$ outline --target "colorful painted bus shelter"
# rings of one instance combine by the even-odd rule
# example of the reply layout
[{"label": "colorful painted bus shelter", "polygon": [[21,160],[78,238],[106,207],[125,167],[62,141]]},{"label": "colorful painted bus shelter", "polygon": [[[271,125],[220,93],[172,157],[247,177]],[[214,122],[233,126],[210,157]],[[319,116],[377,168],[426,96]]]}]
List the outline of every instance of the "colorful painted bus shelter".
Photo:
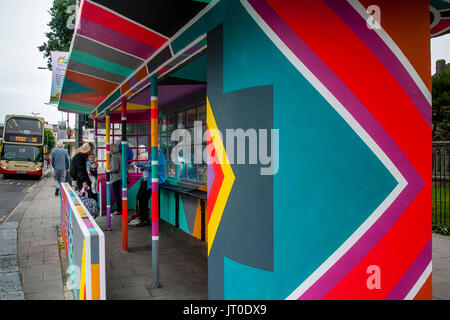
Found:
[{"label": "colorful painted bus shelter", "polygon": [[[123,178],[123,207],[135,211],[135,196],[142,173],[131,165],[146,152],[152,164],[152,274],[154,287],[159,285],[158,271],[159,237],[158,221],[162,219],[207,242],[209,299],[431,299],[431,146],[431,97],[430,38],[450,32],[450,5],[448,1],[333,0],[295,1],[281,0],[157,1],[83,0],[80,5],[79,18],[72,43],[67,71],[58,108],[63,111],[88,114],[95,119],[99,159],[104,162],[105,174],[101,176],[103,207],[108,217],[114,205],[109,186],[109,148],[111,143],[121,143],[123,160],[127,161],[127,149],[134,151],[129,163],[129,183]],[[179,142],[171,139],[175,129],[185,128],[194,136],[199,127],[206,138],[183,142],[206,155],[202,162],[192,164],[183,153],[172,158],[172,150]],[[166,160],[167,185],[158,186],[158,145]],[[123,210],[123,250],[128,250],[127,210]],[[243,139],[247,153],[242,159],[234,140]]]}]

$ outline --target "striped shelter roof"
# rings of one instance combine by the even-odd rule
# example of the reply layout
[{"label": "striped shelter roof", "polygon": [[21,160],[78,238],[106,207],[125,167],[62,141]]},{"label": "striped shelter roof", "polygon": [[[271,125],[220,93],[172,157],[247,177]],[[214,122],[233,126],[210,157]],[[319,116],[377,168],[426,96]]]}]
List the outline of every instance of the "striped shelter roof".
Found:
[{"label": "striped shelter roof", "polygon": [[[175,49],[169,41],[181,28],[197,18],[208,5],[209,0],[186,0],[182,1],[176,0],[155,1],[147,0],[83,0],[80,5],[79,20],[72,41],[67,68],[58,109],[62,111],[90,114],[111,109],[122,95],[131,97],[149,85],[149,77],[153,74],[163,75],[181,67],[188,61],[196,59],[202,61],[198,56],[206,51],[206,34],[201,35],[186,47]],[[172,84],[192,85],[206,83],[204,77],[184,67],[185,70],[178,70],[179,78],[172,79]]]},{"label": "striped shelter roof", "polygon": [[450,33],[450,0],[430,0],[431,32],[431,38],[435,37]]},{"label": "striped shelter roof", "polygon": [[[181,93],[193,92],[197,89],[203,89],[206,82],[206,34],[222,22],[222,18],[227,9],[227,1],[215,0],[82,0],[80,6],[80,16],[72,41],[67,69],[58,108],[62,111],[90,114],[102,117],[106,111],[110,111],[117,107],[122,96],[128,96],[131,104],[142,99],[142,95],[138,97],[139,93],[150,85],[149,81],[150,75],[157,75],[165,80],[159,83],[177,89],[170,93],[175,97],[180,97]],[[431,37],[439,36],[450,32],[450,0],[430,0],[431,26],[430,31]],[[139,109],[139,104],[134,108]]]}]

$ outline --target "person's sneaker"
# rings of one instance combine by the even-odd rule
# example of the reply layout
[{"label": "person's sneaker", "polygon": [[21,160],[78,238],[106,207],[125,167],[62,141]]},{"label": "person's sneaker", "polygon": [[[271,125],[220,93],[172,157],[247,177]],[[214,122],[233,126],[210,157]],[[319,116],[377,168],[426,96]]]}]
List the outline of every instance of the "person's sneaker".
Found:
[{"label": "person's sneaker", "polygon": [[135,219],[128,223],[129,226],[133,227],[141,223],[142,222],[138,219]]},{"label": "person's sneaker", "polygon": [[140,227],[150,225],[150,223],[148,222],[144,222],[140,221],[138,224],[132,225],[135,227]]},{"label": "person's sneaker", "polygon": [[114,216],[121,216],[122,214],[123,213],[119,212],[116,211],[111,214]]},{"label": "person's sneaker", "polygon": [[137,214],[135,214],[128,220],[128,224],[129,223],[140,218],[140,215],[136,213]]}]

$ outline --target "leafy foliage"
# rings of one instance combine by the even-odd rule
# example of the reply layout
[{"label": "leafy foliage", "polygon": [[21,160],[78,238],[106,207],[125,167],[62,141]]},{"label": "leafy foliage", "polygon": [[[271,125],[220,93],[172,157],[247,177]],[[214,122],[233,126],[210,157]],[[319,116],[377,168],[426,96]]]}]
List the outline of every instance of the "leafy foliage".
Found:
[{"label": "leafy foliage", "polygon": [[433,141],[450,141],[450,70],[447,70],[434,78],[432,82],[432,95],[433,99],[432,103],[433,121]]},{"label": "leafy foliage", "polygon": [[52,131],[49,129],[45,129],[44,132],[44,143],[47,147],[48,152],[49,152],[53,149],[56,144],[56,140],[54,135]]},{"label": "leafy foliage", "polygon": [[75,5],[76,0],[54,0],[53,5],[49,12],[51,16],[51,20],[48,24],[51,30],[50,32],[46,33],[47,41],[42,45],[38,47],[39,51],[44,53],[44,58],[48,58],[47,65],[50,70],[52,69],[50,51],[69,51],[70,46],[74,30],[68,27],[68,23],[70,24],[71,20],[73,20],[75,11],[71,10],[71,6]]}]

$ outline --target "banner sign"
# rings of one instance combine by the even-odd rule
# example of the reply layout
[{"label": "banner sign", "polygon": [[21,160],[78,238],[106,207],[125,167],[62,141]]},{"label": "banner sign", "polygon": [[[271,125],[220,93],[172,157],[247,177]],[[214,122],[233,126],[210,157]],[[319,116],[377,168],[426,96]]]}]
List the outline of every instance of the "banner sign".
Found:
[{"label": "banner sign", "polygon": [[67,67],[68,59],[69,52],[55,51],[51,51],[52,71],[52,84],[50,102],[52,104],[58,104],[60,98],[65,72]]}]

